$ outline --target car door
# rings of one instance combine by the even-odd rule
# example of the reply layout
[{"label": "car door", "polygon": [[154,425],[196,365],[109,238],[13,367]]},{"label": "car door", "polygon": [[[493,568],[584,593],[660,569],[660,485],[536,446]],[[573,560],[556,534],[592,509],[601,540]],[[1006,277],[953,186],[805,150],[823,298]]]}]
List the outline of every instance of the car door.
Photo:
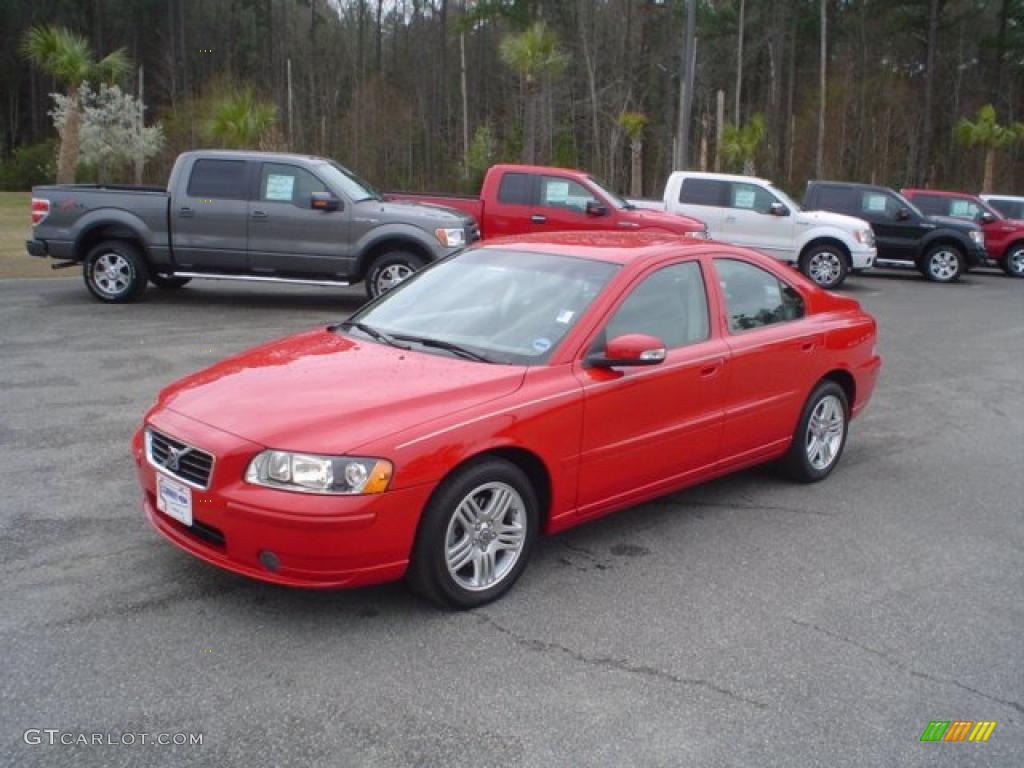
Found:
[{"label": "car door", "polygon": [[527,234],[538,231],[537,223],[532,220],[539,176],[517,171],[505,171],[500,178],[496,196],[492,199],[484,199],[484,219],[485,237],[490,238],[511,235]]},{"label": "car door", "polygon": [[918,244],[926,232],[935,227],[888,190],[870,189],[855,190],[859,197],[860,211],[857,215],[871,224],[876,236],[879,258],[911,262],[915,260],[918,254]]},{"label": "car door", "polygon": [[805,320],[804,301],[798,290],[773,273],[740,256],[724,255],[713,258],[719,284],[728,335],[726,341],[730,357],[726,390],[724,394],[724,423],[721,453],[726,464],[743,463],[776,450],[791,439],[805,397],[809,393],[815,352],[823,342],[823,334]]},{"label": "car door", "polygon": [[173,191],[174,197],[171,204],[173,254],[178,269],[229,273],[246,271],[250,181],[253,164],[243,159],[211,158],[200,158],[194,161],[183,189]]},{"label": "car door", "polygon": [[587,206],[592,203],[607,207],[608,203],[600,199],[588,188],[571,178],[555,175],[543,175],[539,177],[538,199],[530,220],[536,225],[534,231],[557,231],[619,229],[612,216],[598,216],[587,213]]},{"label": "car door", "polygon": [[[352,252],[350,238],[351,205],[332,190],[311,170],[290,163],[264,162],[260,164],[256,198],[249,203],[249,227],[248,250],[250,267],[254,273],[339,277],[351,273]],[[315,209],[312,204],[313,194],[333,195],[339,204],[336,210]]]},{"label": "car door", "polygon": [[[721,239],[727,242],[756,249],[779,260],[788,261],[795,259],[793,248],[793,236],[794,218],[790,209],[768,190],[759,185],[743,182],[728,182],[727,198],[721,226]],[[777,203],[790,215],[777,215],[772,213],[772,206]]]},{"label": "car door", "polygon": [[694,259],[656,268],[633,282],[588,346],[588,352],[600,354],[610,338],[635,333],[657,336],[667,347],[666,359],[658,365],[612,369],[588,367],[583,358],[575,364],[575,372],[584,390],[584,413],[579,474],[578,507],[582,515],[598,514],[611,506],[699,472],[717,461],[721,434],[722,415],[721,382],[729,356],[724,342],[712,331],[707,290],[700,261]]}]

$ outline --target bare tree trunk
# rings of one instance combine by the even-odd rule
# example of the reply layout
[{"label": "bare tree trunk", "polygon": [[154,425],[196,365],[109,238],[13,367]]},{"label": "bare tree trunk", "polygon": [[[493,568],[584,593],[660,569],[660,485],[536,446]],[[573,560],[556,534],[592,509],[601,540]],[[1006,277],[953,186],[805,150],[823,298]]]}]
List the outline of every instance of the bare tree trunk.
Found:
[{"label": "bare tree trunk", "polygon": [[985,151],[984,170],[984,176],[982,184],[982,193],[990,193],[993,191],[995,167],[995,148],[991,147],[986,147]]},{"label": "bare tree trunk", "polygon": [[815,172],[818,179],[824,178],[824,148],[826,121],[827,95],[827,0],[821,0],[820,7],[820,52],[819,75],[819,105],[817,146]]},{"label": "bare tree trunk", "polygon": [[938,18],[941,10],[940,0],[930,0],[927,41],[925,93],[923,123],[920,154],[918,160],[917,172],[915,181],[920,186],[924,186],[929,174],[929,168],[931,161],[931,148],[933,127],[932,118],[934,85],[935,53]]},{"label": "bare tree trunk", "polygon": [[643,179],[642,156],[642,139],[638,138],[631,140],[631,196],[639,198],[643,196]]},{"label": "bare tree trunk", "polygon": [[538,113],[539,90],[536,83],[527,81],[525,89],[525,104],[523,150],[522,157],[525,164],[536,164],[537,127]]},{"label": "bare tree trunk", "polygon": [[462,119],[463,157],[463,175],[465,179],[469,179],[469,127],[467,82],[466,63],[465,40],[465,32],[460,33],[460,75],[461,85]]},{"label": "bare tree trunk", "polygon": [[721,152],[723,139],[725,120],[725,92],[719,88],[716,95],[716,132],[714,162],[714,172],[721,172]]},{"label": "bare tree trunk", "polygon": [[741,97],[743,65],[743,50],[745,18],[745,0],[740,0],[739,13],[739,22],[737,49],[737,60],[734,115],[734,124],[739,127],[741,123]]},{"label": "bare tree trunk", "polygon": [[65,123],[61,136],[58,158],[56,183],[61,184],[69,184],[74,183],[79,149],[80,113],[79,93],[77,87],[69,92]]},{"label": "bare tree trunk", "polygon": [[137,130],[138,134],[138,144],[134,172],[134,182],[137,186],[142,184],[145,159],[143,143],[144,115],[144,67],[140,65],[138,71],[138,92],[137,96],[139,104],[139,110]]}]

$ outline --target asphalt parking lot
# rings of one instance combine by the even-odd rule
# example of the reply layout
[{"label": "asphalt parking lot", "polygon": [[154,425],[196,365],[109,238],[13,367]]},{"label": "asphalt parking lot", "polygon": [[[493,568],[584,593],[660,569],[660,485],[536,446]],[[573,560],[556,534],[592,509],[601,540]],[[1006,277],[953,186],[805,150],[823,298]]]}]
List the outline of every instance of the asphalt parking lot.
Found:
[{"label": "asphalt parking lot", "polygon": [[[361,303],[362,292],[195,284],[174,295],[152,289],[140,305],[104,306],[90,299],[78,278],[0,282],[0,525],[2,533],[0,764],[13,766],[362,765],[465,766],[1019,766],[1024,749],[1024,365],[1024,284],[993,273],[968,276],[960,285],[936,287],[907,272],[853,279],[847,289],[879,319],[885,367],[874,401],[852,431],[839,469],[824,484],[797,487],[760,468],[665,498],[544,541],[523,578],[503,601],[466,614],[441,613],[396,585],[340,592],[297,591],[254,583],[209,567],[160,539],[143,520],[129,447],[131,433],[163,384],[263,340],[343,317]],[[58,729],[63,733],[202,733],[202,746],[25,744],[27,729]],[[931,720],[993,720],[999,722],[987,743],[921,743],[920,736]]]}]

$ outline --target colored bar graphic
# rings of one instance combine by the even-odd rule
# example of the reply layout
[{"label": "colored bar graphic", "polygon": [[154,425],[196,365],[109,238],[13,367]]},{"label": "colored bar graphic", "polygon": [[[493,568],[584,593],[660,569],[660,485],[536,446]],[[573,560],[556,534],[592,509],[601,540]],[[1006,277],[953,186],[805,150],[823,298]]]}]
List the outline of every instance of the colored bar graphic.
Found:
[{"label": "colored bar graphic", "polygon": [[945,735],[944,741],[963,741],[968,735],[972,726],[974,725],[973,721],[954,721]]},{"label": "colored bar graphic", "polygon": [[920,739],[922,742],[927,741],[940,741],[945,733],[950,724],[950,721],[931,721],[926,728]]},{"label": "colored bar graphic", "polygon": [[997,721],[979,721],[975,726],[969,737],[968,741],[987,741],[997,724]]}]

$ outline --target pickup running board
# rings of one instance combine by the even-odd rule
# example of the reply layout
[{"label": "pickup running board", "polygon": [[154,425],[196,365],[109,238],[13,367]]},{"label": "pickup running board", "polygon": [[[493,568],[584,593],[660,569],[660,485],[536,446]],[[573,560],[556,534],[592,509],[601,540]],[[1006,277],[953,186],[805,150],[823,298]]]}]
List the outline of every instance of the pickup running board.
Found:
[{"label": "pickup running board", "polygon": [[281,283],[300,285],[306,285],[326,287],[347,286],[352,284],[347,281],[336,281],[283,277],[239,275],[215,273],[175,271],[171,273],[171,277],[220,280]]}]

